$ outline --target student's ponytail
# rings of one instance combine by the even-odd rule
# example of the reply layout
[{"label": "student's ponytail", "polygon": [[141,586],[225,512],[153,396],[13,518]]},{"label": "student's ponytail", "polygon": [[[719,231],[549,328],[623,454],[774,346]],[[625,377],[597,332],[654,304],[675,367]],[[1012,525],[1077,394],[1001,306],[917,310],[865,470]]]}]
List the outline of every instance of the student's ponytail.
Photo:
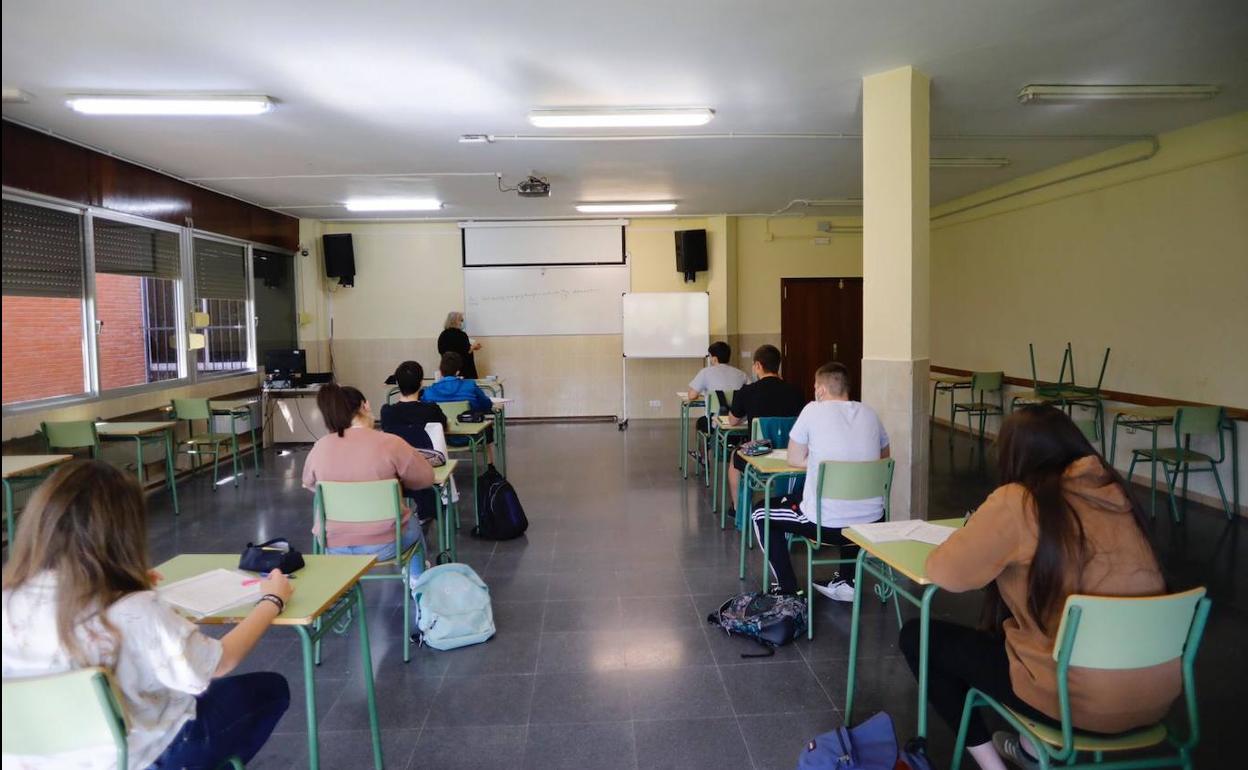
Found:
[{"label": "student's ponytail", "polygon": [[324,385],[319,389],[317,396],[317,404],[326,425],[330,430],[336,432],[339,437],[344,437],[346,429],[350,428],[355,417],[359,412],[365,400],[361,391],[351,386],[342,386],[332,382]]}]

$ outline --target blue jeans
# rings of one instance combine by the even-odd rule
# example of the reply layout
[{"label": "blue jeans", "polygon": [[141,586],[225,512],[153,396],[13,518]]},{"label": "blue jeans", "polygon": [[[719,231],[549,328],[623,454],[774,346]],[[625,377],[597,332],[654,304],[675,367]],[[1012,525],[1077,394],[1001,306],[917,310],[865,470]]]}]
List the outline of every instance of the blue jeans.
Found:
[{"label": "blue jeans", "polygon": [[204,693],[197,697],[196,717],[185,724],[149,770],[214,770],[230,756],[237,756],[245,763],[249,762],[265,743],[290,704],[290,693],[286,679],[278,673],[258,672],[215,679]]},{"label": "blue jeans", "polygon": [[[332,554],[355,555],[375,555],[378,561],[390,560],[396,558],[394,542],[392,540],[383,544],[344,546],[330,546],[325,553]],[[406,551],[419,541],[427,554],[424,543],[424,534],[417,518],[414,514],[405,525],[402,534],[402,549]],[[413,579],[424,572],[424,558],[414,558],[410,566],[410,578]]]}]

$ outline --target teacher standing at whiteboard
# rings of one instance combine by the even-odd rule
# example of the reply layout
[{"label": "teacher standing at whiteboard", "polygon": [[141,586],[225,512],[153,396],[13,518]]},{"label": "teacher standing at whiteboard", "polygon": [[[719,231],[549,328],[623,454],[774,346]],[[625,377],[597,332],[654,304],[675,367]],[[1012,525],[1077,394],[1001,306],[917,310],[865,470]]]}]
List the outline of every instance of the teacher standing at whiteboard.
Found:
[{"label": "teacher standing at whiteboard", "polygon": [[462,329],[464,322],[464,314],[457,311],[448,312],[443,330],[437,339],[437,348],[439,355],[449,352],[459,353],[463,361],[461,376],[465,379],[472,380],[479,378],[474,357],[474,352],[481,349],[481,344],[472,342],[468,336]]}]

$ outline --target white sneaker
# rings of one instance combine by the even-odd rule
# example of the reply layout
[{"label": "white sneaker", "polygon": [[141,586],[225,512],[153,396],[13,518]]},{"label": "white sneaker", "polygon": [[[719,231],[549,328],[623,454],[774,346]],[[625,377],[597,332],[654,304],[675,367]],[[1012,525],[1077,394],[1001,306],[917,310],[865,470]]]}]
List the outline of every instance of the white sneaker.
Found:
[{"label": "white sneaker", "polygon": [[1020,737],[1014,733],[1000,731],[993,733],[992,742],[998,754],[1024,770],[1037,770],[1040,766],[1038,760],[1031,757],[1029,753],[1022,747]]},{"label": "white sneaker", "polygon": [[845,580],[839,579],[835,579],[822,584],[815,582],[814,589],[821,594],[835,601],[850,602],[854,601],[855,591],[854,585]]}]

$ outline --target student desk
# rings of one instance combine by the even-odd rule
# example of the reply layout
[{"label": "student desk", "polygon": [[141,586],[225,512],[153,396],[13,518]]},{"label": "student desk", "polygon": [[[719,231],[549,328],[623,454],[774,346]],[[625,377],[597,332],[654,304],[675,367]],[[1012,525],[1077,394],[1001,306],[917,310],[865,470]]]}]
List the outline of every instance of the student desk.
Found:
[{"label": "student desk", "polygon": [[448,552],[452,561],[456,561],[457,547],[457,537],[459,524],[457,508],[450,485],[451,476],[459,461],[454,459],[448,459],[444,465],[434,468],[434,479],[435,505],[439,537],[438,552]]},{"label": "student desk", "polygon": [[134,440],[136,448],[136,470],[140,486],[144,483],[143,445],[146,443],[163,441],[165,447],[166,483],[171,493],[175,516],[180,512],[176,486],[176,471],[174,465],[174,431],[177,425],[176,421],[152,421],[148,422],[96,422],[97,435],[103,440]]},{"label": "student desk", "polygon": [[762,591],[767,593],[769,572],[767,561],[767,549],[769,544],[772,485],[776,480],[804,478],[806,471],[805,466],[794,466],[788,462],[786,449],[777,449],[766,455],[754,457],[741,455],[747,467],[743,475],[737,505],[737,526],[740,532],[739,580],[745,580],[746,553],[747,545],[752,546],[753,531],[751,526],[749,504],[752,492],[761,489],[764,494],[764,508],[762,552],[763,556]]},{"label": "student desk", "polygon": [[[309,767],[315,770],[319,767],[318,730],[314,676],[317,644],[340,619],[352,612],[357,613],[360,632],[363,678],[366,689],[375,768],[379,770],[383,767],[381,742],[374,686],[371,655],[363,596],[359,583],[360,577],[371,568],[376,559],[370,555],[304,555],[305,565],[294,582],[295,591],[284,612],[274,620],[274,625],[292,627],[300,638],[304,668],[308,733]],[[239,554],[182,554],[156,567],[167,583],[182,580],[216,568],[237,569]],[[194,620],[203,624],[236,624],[252,610],[252,604],[239,607]]]},{"label": "student desk", "polygon": [[[1178,410],[1179,405],[1151,406],[1125,405],[1113,408],[1114,415],[1109,460],[1112,467],[1115,458],[1118,433],[1119,427],[1124,427],[1130,432],[1136,430],[1145,430],[1151,434],[1151,448],[1155,456],[1157,449],[1157,433],[1159,427],[1172,425]],[[1240,503],[1238,453],[1238,440],[1236,419],[1228,415],[1224,418],[1221,429],[1229,432],[1232,482],[1232,510],[1238,514]],[[1156,462],[1151,462],[1150,513],[1155,516]]]},{"label": "student desk", "polygon": [[3,474],[4,506],[8,543],[12,548],[15,533],[14,510],[14,498],[11,480],[24,477],[30,480],[41,479],[45,472],[73,458],[71,454],[49,454],[47,455],[20,455],[2,456]]},{"label": "student desk", "polygon": [[478,480],[478,454],[480,450],[484,460],[485,451],[486,431],[492,426],[488,420],[478,423],[461,423],[457,417],[448,421],[448,429],[446,433],[448,437],[455,436],[466,437],[468,441],[468,448],[471,454],[472,468],[474,510],[478,524],[480,523],[479,514],[475,505]]},{"label": "student desk", "polygon": [[[860,611],[863,592],[863,572],[868,572],[885,587],[884,597],[893,594],[904,598],[920,608],[920,654],[918,678],[918,714],[917,737],[925,739],[927,722],[927,685],[929,649],[930,605],[937,588],[926,576],[925,567],[926,558],[937,546],[917,541],[907,540],[876,543],[860,535],[850,527],[841,530],[846,538],[861,547],[856,561],[855,590],[852,613],[844,722],[851,724],[860,626]],[[903,587],[894,572],[924,588],[921,597],[913,595]],[[965,522],[964,518],[932,520],[932,524],[961,528]]]},{"label": "student desk", "polygon": [[721,520],[726,513],[728,490],[728,465],[732,455],[730,441],[731,436],[747,433],[749,429],[747,424],[730,425],[728,415],[719,415],[709,422],[712,430],[711,440],[713,460],[710,471],[710,482],[712,487],[711,502],[712,513],[722,509],[717,506],[724,506]]},{"label": "student desk", "polygon": [[240,419],[246,419],[251,443],[251,448],[256,475],[259,476],[260,466],[260,444],[257,443],[255,429],[255,421],[252,407],[260,401],[256,398],[224,400],[211,400],[209,404],[212,414],[229,415],[231,424],[231,432],[237,435],[238,431],[237,425]]},{"label": "student desk", "polygon": [[954,403],[956,399],[956,391],[964,389],[969,390],[971,386],[971,377],[935,373],[929,375],[933,383],[931,410],[931,416],[935,418],[936,402],[939,393],[944,392],[949,394],[950,400],[950,426],[954,424]]},{"label": "student desk", "polygon": [[705,401],[700,398],[691,400],[687,392],[678,392],[677,396],[681,405],[681,416],[680,443],[678,449],[678,463],[677,467],[681,470],[682,478],[688,478],[689,441],[690,436],[689,427],[692,408],[705,407]]},{"label": "student desk", "polygon": [[502,474],[506,476],[506,424],[505,411],[507,404],[513,403],[514,399],[491,397],[491,401],[493,405],[493,416],[495,432],[495,439],[496,461]]}]

